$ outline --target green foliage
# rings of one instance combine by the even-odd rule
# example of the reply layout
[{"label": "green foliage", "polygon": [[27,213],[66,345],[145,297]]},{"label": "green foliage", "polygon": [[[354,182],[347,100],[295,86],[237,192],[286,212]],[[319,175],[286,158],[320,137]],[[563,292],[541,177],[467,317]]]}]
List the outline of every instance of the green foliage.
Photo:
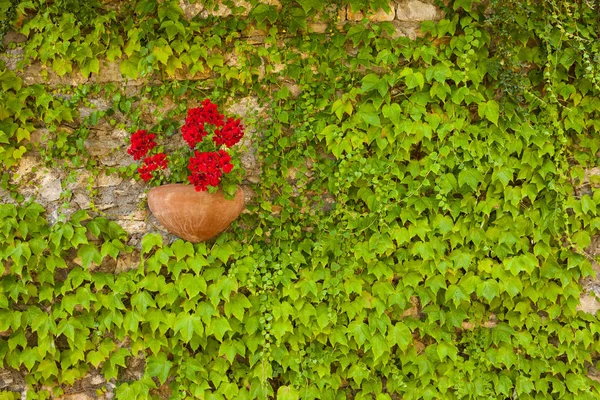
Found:
[{"label": "green foliage", "polygon": [[[185,111],[188,101],[256,96],[269,111],[248,117],[262,170],[253,201],[236,225],[213,242],[193,245],[180,240],[171,243],[156,233],[142,237],[138,267],[115,275],[104,268],[130,250],[125,234],[114,222],[77,212],[69,219],[48,227],[40,205],[0,205],[0,257],[6,270],[0,279],[0,357],[5,367],[26,370],[31,387],[71,385],[93,368],[117,382],[116,398],[156,398],[167,390],[172,398],[283,399],[598,398],[600,386],[586,374],[598,365],[599,319],[578,310],[582,280],[593,274],[588,247],[600,228],[598,184],[585,171],[599,165],[598,11],[592,3],[492,1],[489,5],[469,0],[447,2],[444,20],[422,24],[420,39],[395,38],[393,24],[364,22],[337,27],[337,9],[349,5],[355,10],[386,8],[387,1],[342,0],[330,8],[318,1],[284,0],[281,8],[254,0],[246,18],[236,9],[230,17],[185,20],[177,1],[139,0],[111,10],[98,3],[33,1],[20,3],[29,13],[20,30],[30,38],[23,46],[27,60],[39,60],[64,75],[76,65],[85,76],[98,73],[101,59],[120,60],[120,71],[129,78],[186,74],[187,78],[206,76],[206,80],[147,85],[135,96],[110,86],[76,88],[61,98],[40,85],[25,86],[11,71],[0,70],[4,168],[13,166],[26,148],[34,120],[55,126],[76,116],[73,110],[93,94],[110,99],[111,109],[90,115],[89,123],[123,114],[122,127],[137,126],[149,104],[159,106],[171,98],[177,106],[157,119],[162,132],[174,132],[168,121]],[[46,159],[60,161],[83,154],[84,129],[72,135],[54,135]],[[137,359],[144,359],[143,377],[129,381],[124,371]],[[309,27],[318,14],[330,24],[327,34],[311,34]],[[265,30],[264,47],[247,43],[255,28]],[[203,1],[208,10],[216,3]]]}]

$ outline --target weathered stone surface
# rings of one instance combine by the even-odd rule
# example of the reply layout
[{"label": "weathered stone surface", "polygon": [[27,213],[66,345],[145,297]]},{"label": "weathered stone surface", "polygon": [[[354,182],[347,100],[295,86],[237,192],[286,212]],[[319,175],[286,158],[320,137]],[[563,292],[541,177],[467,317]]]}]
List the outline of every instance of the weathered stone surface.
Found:
[{"label": "weathered stone surface", "polygon": [[7,31],[5,35],[3,41],[4,46],[7,46],[12,43],[22,43],[26,41],[27,41],[27,36],[15,31]]},{"label": "weathered stone surface", "polygon": [[50,202],[59,200],[62,190],[61,181],[59,176],[55,172],[46,169],[43,177],[40,183],[40,190],[39,194],[44,201]]},{"label": "weathered stone surface", "polygon": [[595,315],[600,308],[600,304],[594,295],[587,294],[582,294],[580,297],[580,303],[577,307],[577,310],[581,311]]},{"label": "weathered stone surface", "polygon": [[224,18],[232,14],[232,10],[224,4],[218,3],[215,6],[208,9],[205,9],[201,14],[202,17],[206,17],[211,16]]},{"label": "weathered stone surface", "polygon": [[170,232],[186,240],[193,242],[199,242],[207,240],[222,232],[237,218],[244,208],[244,193],[240,187],[232,200],[225,199],[220,191],[213,194],[206,192],[197,192],[193,186],[180,184],[171,184],[152,188],[148,194],[148,205],[153,214],[166,228]]},{"label": "weathered stone surface", "polygon": [[[179,5],[183,11],[186,19],[190,20],[197,16],[200,18],[206,18],[210,16],[226,18],[232,14],[232,9],[220,2],[215,4],[214,7],[205,7],[199,0],[195,3],[191,3],[187,0],[180,0]],[[236,15],[244,17],[248,15],[252,7],[250,3],[244,0],[233,0],[233,4],[238,9]]]},{"label": "weathered stone surface", "polygon": [[120,66],[121,60],[116,60],[112,61],[105,59],[100,59],[99,72],[98,74],[91,74],[88,78],[88,83],[100,83],[119,82],[123,82],[127,80],[129,84],[134,83],[140,84],[144,81],[142,79],[132,80],[123,76],[120,70]]},{"label": "weathered stone surface", "polygon": [[8,369],[0,368],[0,390],[4,390],[17,392],[21,392],[26,390],[26,385],[23,377],[20,372],[12,369]]},{"label": "weathered stone surface", "polygon": [[597,187],[600,186],[600,167],[595,167],[584,170],[585,183],[586,182]]},{"label": "weathered stone surface", "polygon": [[347,8],[346,20],[356,22],[360,21],[364,18],[364,14],[360,11],[353,11],[351,7]]},{"label": "weathered stone surface", "polygon": [[95,129],[91,131],[89,137],[85,140],[84,145],[89,154],[95,157],[98,157],[101,163],[108,166],[127,165],[133,163],[133,159],[127,154],[126,149],[130,134],[126,131],[122,129],[107,130],[110,127],[104,127],[100,129]]},{"label": "weathered stone surface", "polygon": [[416,39],[420,33],[420,22],[404,22],[395,20],[391,23],[395,26],[395,33],[393,36],[394,38],[401,37],[407,37],[412,40]]},{"label": "weathered stone surface", "polygon": [[86,392],[83,392],[65,395],[58,398],[56,399],[65,400],[91,400],[96,399],[96,397],[94,391],[90,391]]},{"label": "weathered stone surface", "polygon": [[73,197],[73,201],[82,209],[89,209],[91,205],[91,203],[89,198],[86,194],[82,193],[75,193]]},{"label": "weathered stone surface", "polygon": [[[251,185],[241,185],[244,191],[245,201],[245,203],[248,203],[252,201],[252,200],[256,195]],[[246,208],[241,212],[244,213],[249,213],[249,212]]]},{"label": "weathered stone surface", "polygon": [[[233,0],[234,5],[238,8],[238,13],[235,15],[245,16],[249,15],[250,10],[252,9],[252,4],[245,0]],[[239,8],[244,8],[244,10],[240,12]]]},{"label": "weathered stone surface", "polygon": [[420,314],[420,303],[418,297],[414,296],[411,296],[410,301],[412,306],[408,309],[403,312],[402,317],[404,318],[408,317],[419,318]]},{"label": "weathered stone surface", "polygon": [[593,188],[600,188],[600,167],[595,167],[584,170],[584,175],[583,182],[579,182],[575,189],[575,194],[578,196],[584,196],[586,195],[593,196]]},{"label": "weathered stone surface", "polygon": [[299,85],[294,82],[285,82],[284,84],[288,89],[290,92],[292,96],[292,98],[298,98],[298,96],[302,93],[302,89]]},{"label": "weathered stone surface", "polygon": [[17,49],[12,49],[4,51],[0,56],[0,60],[5,63],[5,67],[9,70],[13,70],[13,71],[17,68],[18,64],[23,58],[23,53],[24,55],[23,49],[19,48],[15,48]]},{"label": "weathered stone surface", "polygon": [[35,129],[31,134],[30,137],[31,142],[36,144],[43,145],[47,143],[48,138],[50,134],[49,130],[45,128]]},{"label": "weathered stone surface", "polygon": [[99,374],[95,374],[87,377],[89,380],[89,384],[97,386],[102,385],[106,382],[105,377]]},{"label": "weathered stone surface", "polygon": [[123,181],[124,180],[120,177],[116,175],[108,175],[104,173],[100,173],[96,180],[95,181],[95,186],[98,187],[111,187],[120,185]]},{"label": "weathered stone surface", "polygon": [[390,9],[389,11],[385,11],[381,8],[377,10],[374,14],[369,16],[369,20],[376,22],[393,21],[396,13],[394,5],[390,5]]},{"label": "weathered stone surface", "polygon": [[497,326],[498,324],[498,320],[496,315],[495,314],[491,314],[489,317],[488,321],[484,322],[482,326],[486,328],[493,328]]},{"label": "weathered stone surface", "polygon": [[202,3],[198,1],[194,3],[190,3],[189,1],[183,0],[179,0],[179,5],[183,12],[186,19],[190,20],[192,19],[203,11],[204,11],[204,7]]},{"label": "weathered stone surface", "polygon": [[588,378],[589,378],[598,382],[600,382],[600,371],[599,371],[595,368],[592,366],[591,365],[588,369],[588,373],[587,374]]},{"label": "weathered stone surface", "polygon": [[139,252],[135,251],[131,253],[120,254],[117,259],[117,263],[115,273],[127,272],[127,271],[138,268],[140,260],[140,256]]},{"label": "weathered stone surface", "polygon": [[16,183],[22,182],[26,176],[33,172],[34,169],[41,164],[41,160],[35,155],[30,153],[24,155],[20,160],[16,171],[13,177],[13,181]]},{"label": "weathered stone surface", "polygon": [[122,228],[130,235],[141,234],[147,232],[148,228],[148,225],[146,221],[148,216],[146,211],[136,211],[118,218],[117,221]]},{"label": "weathered stone surface", "polygon": [[89,106],[83,106],[78,108],[80,118],[86,118],[91,115],[95,111],[104,111],[110,108],[109,102],[105,99],[99,99],[89,99]]},{"label": "weathered stone surface", "polygon": [[315,22],[317,23],[312,23],[308,25],[308,31],[312,33],[325,33],[327,30],[329,26],[327,23]]},{"label": "weathered stone surface", "polygon": [[[18,71],[17,75],[21,77],[24,83],[29,85],[36,84],[43,84],[53,88],[64,85],[69,86],[76,86],[93,83],[106,83],[117,82],[122,83],[127,82],[127,86],[137,86],[148,81],[147,77],[133,80],[122,75],[120,71],[120,66],[121,60],[110,61],[105,59],[100,59],[99,72],[90,74],[89,76],[83,76],[74,65],[72,71],[60,77],[49,65],[45,65],[38,62],[32,62],[25,67],[22,71]],[[15,70],[23,57],[22,49],[15,49],[3,53],[0,59],[4,60],[9,69]]]},{"label": "weathered stone surface", "polygon": [[[245,125],[245,134],[241,141],[235,146],[241,149],[240,160],[245,172],[245,179],[252,183],[256,183],[260,182],[261,169],[257,157],[257,150],[253,143],[255,143],[257,132]],[[260,114],[264,112],[264,108],[259,106],[257,97],[246,97],[230,105],[227,109],[228,114],[232,114],[237,118],[241,118],[244,122],[254,118],[259,118]]]},{"label": "weathered stone surface", "polygon": [[409,0],[407,1],[403,1],[396,4],[396,19],[400,21],[419,21],[436,20],[441,19],[442,15],[441,11],[439,10],[433,5],[417,0]]}]

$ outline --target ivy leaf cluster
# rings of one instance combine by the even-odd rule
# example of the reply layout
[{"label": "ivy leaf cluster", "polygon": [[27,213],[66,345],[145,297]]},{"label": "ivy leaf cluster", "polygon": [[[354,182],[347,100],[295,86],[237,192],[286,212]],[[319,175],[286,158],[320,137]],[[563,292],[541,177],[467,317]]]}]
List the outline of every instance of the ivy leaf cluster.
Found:
[{"label": "ivy leaf cluster", "polygon": [[[251,0],[248,13],[228,1],[232,16],[185,19],[177,1],[140,0],[117,8],[59,0],[23,2],[24,64],[40,61],[60,74],[98,74],[102,59],[119,60],[121,73],[129,78],[186,76],[181,82],[144,83],[135,95],[109,85],[77,88],[60,98],[43,85],[25,85],[15,73],[1,68],[0,138],[4,171],[10,172],[30,145],[29,135],[40,119],[53,126],[76,117],[77,104],[93,95],[109,98],[113,110],[94,114],[94,122],[121,112],[136,126],[147,104],[161,106],[168,98],[179,105],[156,120],[159,126],[186,109],[184,102],[207,97],[232,102],[241,97],[258,97],[261,108],[246,119],[255,130],[252,144],[261,167],[260,182],[246,182],[255,195],[241,219],[215,241],[196,245],[150,233],[133,250],[124,231],[111,220],[81,211],[50,227],[43,207],[34,203],[0,205],[0,258],[6,270],[0,278],[0,359],[4,367],[26,372],[33,399],[57,395],[93,371],[117,383],[116,398],[156,398],[167,391],[171,398],[283,399],[598,398],[599,384],[587,376],[598,368],[598,317],[580,311],[581,282],[594,276],[591,244],[600,227],[598,180],[593,177],[600,147],[597,10],[592,3],[452,0],[443,4],[443,20],[423,23],[415,40],[397,36],[393,23],[339,22],[338,9],[370,11],[388,7],[383,1],[338,1],[332,8],[311,0],[289,0],[278,6]],[[88,157],[78,145],[86,132],[59,137],[48,153],[63,161],[73,154]],[[330,24],[327,33],[315,34],[307,28],[317,15]],[[124,371],[142,359],[141,379],[131,380]],[[126,257],[134,259],[126,271],[115,272],[114,265]],[[204,1],[206,10],[215,10],[216,2]]]}]

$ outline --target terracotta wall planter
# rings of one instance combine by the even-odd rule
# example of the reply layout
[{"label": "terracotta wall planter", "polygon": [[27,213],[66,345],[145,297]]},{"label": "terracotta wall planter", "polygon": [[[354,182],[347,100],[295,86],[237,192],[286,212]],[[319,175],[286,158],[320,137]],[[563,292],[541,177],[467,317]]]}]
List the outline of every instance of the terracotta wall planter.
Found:
[{"label": "terracotta wall planter", "polygon": [[239,187],[234,198],[230,200],[226,200],[221,190],[213,194],[206,192],[197,192],[192,185],[176,184],[169,184],[152,188],[148,193],[148,205],[153,215],[166,227],[168,231],[190,242],[199,242],[207,240],[224,231],[240,214],[244,207],[244,191]]}]

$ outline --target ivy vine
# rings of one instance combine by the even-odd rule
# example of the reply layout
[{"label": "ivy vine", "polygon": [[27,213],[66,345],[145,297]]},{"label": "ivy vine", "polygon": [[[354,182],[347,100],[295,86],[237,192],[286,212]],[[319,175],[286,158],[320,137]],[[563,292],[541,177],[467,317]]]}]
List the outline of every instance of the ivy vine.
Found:
[{"label": "ivy vine", "polygon": [[[24,17],[18,23],[12,14],[4,20],[28,39],[18,46],[25,55],[16,72],[0,65],[0,158],[4,173],[3,188],[22,201],[8,181],[23,154],[36,149],[50,166],[100,167],[86,151],[84,143],[90,128],[102,121],[125,129],[150,122],[166,127],[185,112],[186,103],[207,95],[223,103],[252,95],[266,108],[249,121],[261,167],[260,183],[248,183],[256,194],[246,213],[225,233],[210,243],[168,242],[156,232],[144,236],[138,249],[128,245],[127,234],[113,221],[81,210],[50,226],[43,207],[32,201],[0,205],[0,258],[5,270],[0,277],[0,356],[3,367],[23,373],[32,399],[62,395],[92,372],[116,384],[116,398],[297,399],[598,398],[600,386],[591,376],[598,367],[600,325],[596,316],[580,311],[581,281],[594,275],[595,254],[590,244],[600,228],[597,168],[600,145],[599,7],[591,1],[452,0],[437,5],[444,11],[443,20],[423,23],[415,40],[400,36],[394,22],[370,22],[367,10],[389,9],[387,0],[341,0],[328,7],[321,1],[241,2],[223,1],[232,14],[218,18],[219,3],[200,1],[206,13],[186,20],[178,1],[142,0],[118,3],[32,0],[0,3]],[[46,84],[26,85],[19,75],[38,62],[62,77],[85,76],[88,84],[53,88]],[[110,62],[118,63],[120,73],[140,85],[138,92],[94,80]],[[80,120],[77,108],[99,95],[111,105]],[[177,105],[148,121],[142,112],[167,100]],[[31,141],[31,133],[42,127],[50,131],[46,149]],[[343,21],[339,10],[365,11],[364,21]],[[139,380],[125,373],[137,359],[144,362]],[[316,34],[311,25],[317,18],[329,27]],[[133,171],[113,168],[105,172],[131,177]],[[59,128],[66,123],[75,125],[68,135]],[[106,383],[96,388],[99,394],[112,389]],[[115,267],[129,259],[127,271]]]}]

